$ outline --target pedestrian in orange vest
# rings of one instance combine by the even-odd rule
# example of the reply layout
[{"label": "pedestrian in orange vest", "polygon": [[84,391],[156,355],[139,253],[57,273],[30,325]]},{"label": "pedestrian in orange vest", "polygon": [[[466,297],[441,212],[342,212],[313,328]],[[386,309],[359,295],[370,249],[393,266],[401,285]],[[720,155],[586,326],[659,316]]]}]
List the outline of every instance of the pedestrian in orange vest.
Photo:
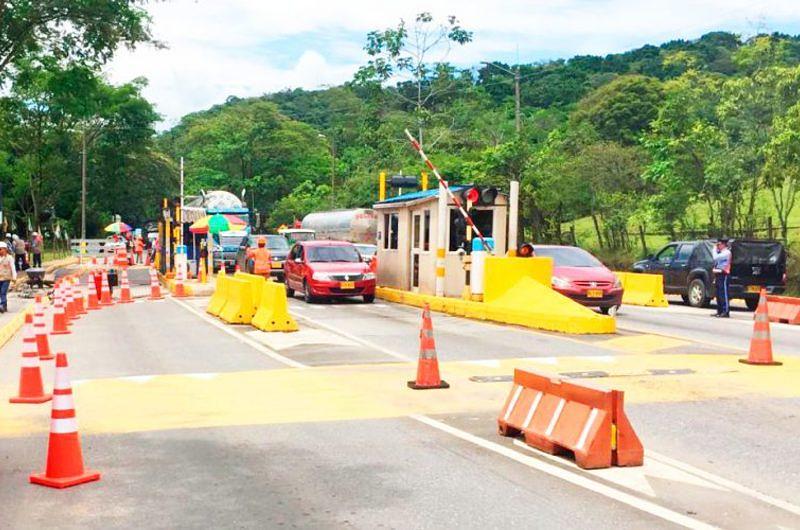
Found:
[{"label": "pedestrian in orange vest", "polygon": [[248,260],[252,259],[254,261],[253,268],[253,274],[265,276],[268,280],[271,270],[271,256],[266,246],[266,238],[262,236],[258,238],[257,248],[249,248],[247,251],[247,258]]},{"label": "pedestrian in orange vest", "polygon": [[134,245],[136,264],[140,264],[144,262],[142,258],[144,249],[144,242],[141,236],[136,238]]}]

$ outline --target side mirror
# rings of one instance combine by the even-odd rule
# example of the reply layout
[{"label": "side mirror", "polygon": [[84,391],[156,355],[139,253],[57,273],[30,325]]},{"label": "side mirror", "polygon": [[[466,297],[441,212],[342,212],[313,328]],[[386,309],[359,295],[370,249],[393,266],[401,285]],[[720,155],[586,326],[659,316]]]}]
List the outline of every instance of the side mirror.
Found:
[{"label": "side mirror", "polygon": [[655,255],[651,254],[650,254],[645,258],[649,261],[654,261],[655,259]]}]

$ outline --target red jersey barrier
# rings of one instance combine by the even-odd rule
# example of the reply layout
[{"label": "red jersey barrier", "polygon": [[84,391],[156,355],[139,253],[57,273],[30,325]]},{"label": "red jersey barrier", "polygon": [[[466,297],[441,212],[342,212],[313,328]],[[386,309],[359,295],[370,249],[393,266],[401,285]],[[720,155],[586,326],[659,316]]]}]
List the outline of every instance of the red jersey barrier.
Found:
[{"label": "red jersey barrier", "polygon": [[505,436],[514,436],[522,433],[527,444],[551,454],[573,454],[577,465],[585,469],[604,468],[612,466],[637,466],[643,464],[643,448],[624,412],[623,391],[605,390],[547,375],[515,369],[513,386],[498,419],[499,433]]},{"label": "red jersey barrier", "polygon": [[800,298],[771,295],[767,295],[766,299],[768,303],[768,314],[770,322],[776,322],[794,324],[800,324]]}]

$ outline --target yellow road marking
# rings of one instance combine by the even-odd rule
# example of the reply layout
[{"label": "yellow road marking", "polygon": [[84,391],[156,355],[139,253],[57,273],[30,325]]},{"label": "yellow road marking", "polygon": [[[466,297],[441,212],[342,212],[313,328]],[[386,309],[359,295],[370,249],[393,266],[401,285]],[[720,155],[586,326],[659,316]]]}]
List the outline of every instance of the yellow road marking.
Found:
[{"label": "yellow road marking", "polygon": [[652,334],[643,334],[641,335],[619,337],[595,343],[594,346],[608,347],[618,350],[630,353],[651,353],[660,350],[691,345],[691,341],[679,339]]},{"label": "yellow road marking", "polygon": [[[186,428],[399,417],[411,414],[497,413],[509,389],[509,383],[479,383],[468,380],[472,376],[509,375],[515,367],[556,373],[602,369],[611,376],[590,382],[625,390],[628,403],[692,401],[747,395],[758,397],[800,397],[800,358],[783,358],[783,367],[761,367],[742,365],[732,355],[621,355],[598,362],[590,357],[556,358],[552,364],[543,365],[534,359],[502,359],[496,363],[450,362],[441,364],[442,375],[452,385],[449,390],[416,392],[406,388],[406,381],[414,376],[414,368],[406,363],[271,370],[210,374],[200,377],[195,374],[155,375],[148,377],[84,380],[75,386],[77,412],[82,433],[114,433]],[[49,407],[1,407],[0,412],[0,436],[18,436],[48,430]],[[687,369],[695,371],[688,375],[649,375],[647,369]],[[14,391],[8,386],[0,391],[7,394]]]}]

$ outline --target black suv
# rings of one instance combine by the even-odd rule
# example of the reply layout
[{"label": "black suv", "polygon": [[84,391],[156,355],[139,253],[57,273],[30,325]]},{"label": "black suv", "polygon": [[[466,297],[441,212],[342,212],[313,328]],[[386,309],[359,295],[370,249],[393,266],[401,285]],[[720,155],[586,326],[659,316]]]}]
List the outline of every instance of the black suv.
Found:
[{"label": "black suv", "polygon": [[[712,249],[716,242],[712,240],[671,242],[656,253],[641,261],[634,263],[633,271],[660,274],[664,277],[664,288],[666,294],[680,294],[685,302],[694,307],[707,307],[714,294]],[[737,239],[733,239],[728,243],[733,257],[730,281],[730,298],[743,299],[750,310],[755,310],[758,304],[759,293],[762,287],[770,294],[780,294],[785,290],[786,276],[786,252],[782,244],[776,241]]]}]

